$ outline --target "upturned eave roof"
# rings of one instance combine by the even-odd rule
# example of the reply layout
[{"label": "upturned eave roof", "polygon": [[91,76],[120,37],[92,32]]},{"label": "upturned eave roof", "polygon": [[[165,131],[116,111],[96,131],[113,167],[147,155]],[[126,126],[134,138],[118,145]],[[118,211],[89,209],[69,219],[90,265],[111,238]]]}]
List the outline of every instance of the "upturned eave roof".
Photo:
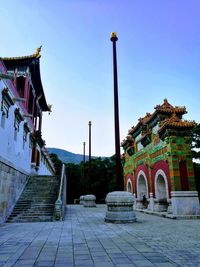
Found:
[{"label": "upturned eave roof", "polygon": [[49,111],[49,108],[47,104],[43,88],[40,73],[40,62],[39,60],[41,56],[40,52],[41,50],[41,46],[38,48],[37,48],[35,53],[31,55],[27,56],[15,57],[2,57],[0,58],[4,63],[7,69],[21,67],[19,66],[23,67],[26,66],[30,68],[31,78],[34,88],[36,92],[37,97],[40,97],[40,100],[39,100],[41,107],[43,111]]}]

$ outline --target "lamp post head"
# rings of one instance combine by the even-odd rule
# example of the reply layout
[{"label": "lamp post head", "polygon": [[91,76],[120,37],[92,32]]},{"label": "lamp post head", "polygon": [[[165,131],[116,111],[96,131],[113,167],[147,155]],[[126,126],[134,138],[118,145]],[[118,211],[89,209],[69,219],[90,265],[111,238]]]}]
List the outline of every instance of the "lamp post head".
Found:
[{"label": "lamp post head", "polygon": [[111,40],[113,42],[118,40],[117,33],[116,32],[112,32],[111,35],[110,41]]},{"label": "lamp post head", "polygon": [[92,124],[90,120],[88,125],[92,126],[90,125]]}]

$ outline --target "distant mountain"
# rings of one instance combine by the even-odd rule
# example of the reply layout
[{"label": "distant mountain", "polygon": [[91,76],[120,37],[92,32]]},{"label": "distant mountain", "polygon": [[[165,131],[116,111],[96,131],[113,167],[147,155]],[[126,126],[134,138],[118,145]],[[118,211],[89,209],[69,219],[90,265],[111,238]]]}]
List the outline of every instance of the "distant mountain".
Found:
[{"label": "distant mountain", "polygon": [[[49,153],[53,153],[57,155],[61,161],[62,160],[65,163],[77,163],[77,164],[81,162],[82,160],[83,162],[83,155],[79,154],[76,154],[62,149],[54,148],[47,148],[47,149]],[[87,156],[85,157],[86,161],[87,161],[89,157]]]}]

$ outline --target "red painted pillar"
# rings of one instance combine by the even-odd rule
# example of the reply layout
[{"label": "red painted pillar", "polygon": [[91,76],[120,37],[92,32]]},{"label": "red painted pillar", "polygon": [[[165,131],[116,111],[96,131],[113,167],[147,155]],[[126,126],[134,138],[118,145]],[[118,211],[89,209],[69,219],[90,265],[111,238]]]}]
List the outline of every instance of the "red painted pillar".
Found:
[{"label": "red painted pillar", "polygon": [[122,167],[121,163],[120,144],[120,140],[119,121],[119,113],[118,94],[118,87],[117,68],[117,59],[116,46],[116,42],[118,39],[116,33],[112,32],[110,41],[111,40],[113,44],[113,68],[114,88],[114,110],[115,130],[115,146],[116,166],[116,183],[117,187],[116,190],[123,190],[123,186]]}]

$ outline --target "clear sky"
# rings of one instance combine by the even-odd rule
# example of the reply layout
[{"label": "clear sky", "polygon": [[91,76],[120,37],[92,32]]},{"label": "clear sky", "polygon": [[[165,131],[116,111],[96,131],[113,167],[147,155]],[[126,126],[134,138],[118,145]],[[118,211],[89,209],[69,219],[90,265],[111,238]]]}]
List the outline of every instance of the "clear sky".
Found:
[{"label": "clear sky", "polygon": [[112,44],[110,40],[110,32],[116,31],[119,39],[117,43],[119,100],[120,110],[120,129],[121,141],[125,138],[130,128],[138,123],[138,118],[144,116],[146,112],[153,112],[156,105],[162,103],[165,97],[173,105],[186,106],[188,113],[184,118],[200,121],[199,103],[200,93],[200,0],[58,0],[54,1],[46,0],[0,0],[1,28],[0,56],[22,56],[34,53],[36,48],[42,44],[41,71],[42,82],[48,103],[53,104],[53,111],[51,115],[45,114],[43,121],[43,137],[46,141],[47,146],[61,148],[77,153],[82,153],[84,140],[86,143],[86,151],[88,155],[88,121],[92,120],[92,154],[98,156],[110,156],[114,154],[113,78],[112,60]]}]

